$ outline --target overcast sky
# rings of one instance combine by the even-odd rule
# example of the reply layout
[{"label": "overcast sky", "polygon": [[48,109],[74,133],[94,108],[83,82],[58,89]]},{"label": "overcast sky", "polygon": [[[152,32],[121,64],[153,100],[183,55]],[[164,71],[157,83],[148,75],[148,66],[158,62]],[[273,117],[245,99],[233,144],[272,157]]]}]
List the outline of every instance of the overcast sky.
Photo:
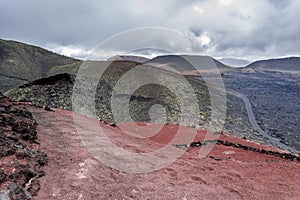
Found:
[{"label": "overcast sky", "polygon": [[149,27],[162,27],[177,30],[197,40],[208,53],[215,57],[237,57],[251,59],[300,55],[300,0],[294,0],[175,0],[98,0],[50,0],[0,0],[0,38],[20,41],[36,45],[70,56],[84,58],[91,49],[107,38],[122,31],[136,28]]}]

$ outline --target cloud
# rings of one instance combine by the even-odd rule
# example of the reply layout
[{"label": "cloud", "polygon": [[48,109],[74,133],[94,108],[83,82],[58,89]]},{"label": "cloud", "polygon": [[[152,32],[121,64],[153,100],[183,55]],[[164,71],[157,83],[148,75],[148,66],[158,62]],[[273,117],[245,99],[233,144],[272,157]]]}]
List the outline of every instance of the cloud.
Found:
[{"label": "cloud", "polygon": [[60,54],[63,55],[70,57],[74,57],[79,58],[85,60],[91,52],[91,50],[86,50],[85,47],[79,46],[71,46],[73,45],[66,46],[62,46],[54,44],[47,44],[47,46],[44,46],[48,49],[52,49],[51,50]]},{"label": "cloud", "polygon": [[22,41],[49,48],[58,52],[77,57],[82,56],[102,41],[114,34],[130,29],[144,27],[165,27],[180,31],[197,40],[210,55],[221,57],[243,57],[248,58],[271,57],[290,55],[300,55],[300,28],[298,21],[300,17],[300,1],[284,0],[193,0],[189,1],[179,0],[162,1],[156,0],[151,1],[141,0],[129,0],[115,1],[93,0],[89,1],[71,0],[49,1],[27,0],[21,1],[12,0],[8,1],[0,1],[0,37]]}]

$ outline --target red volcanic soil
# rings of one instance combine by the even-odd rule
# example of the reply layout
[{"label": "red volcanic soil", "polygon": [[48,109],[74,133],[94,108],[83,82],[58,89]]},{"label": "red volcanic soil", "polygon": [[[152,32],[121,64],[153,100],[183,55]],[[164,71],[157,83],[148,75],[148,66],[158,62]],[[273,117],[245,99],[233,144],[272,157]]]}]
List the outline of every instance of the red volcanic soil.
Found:
[{"label": "red volcanic soil", "polygon": [[[300,162],[287,160],[273,156],[222,145],[215,145],[206,157],[199,158],[198,153],[202,147],[188,148],[184,154],[169,165],[155,171],[146,173],[128,173],[120,171],[108,166],[94,157],[83,144],[76,130],[86,131],[92,139],[97,132],[91,128],[95,123],[100,125],[107,138],[119,147],[131,152],[147,153],[162,148],[172,141],[179,127],[175,125],[166,125],[158,134],[145,139],[131,136],[122,132],[118,126],[114,127],[83,116],[78,116],[82,124],[76,128],[74,124],[72,112],[57,110],[50,112],[34,107],[28,107],[39,124],[37,129],[41,143],[40,147],[48,156],[48,164],[44,167],[45,175],[40,179],[41,187],[35,199],[72,199],[76,200],[103,199],[300,199]],[[241,139],[221,134],[219,139],[259,148],[274,150],[274,149]],[[198,131],[195,141],[203,140],[206,131]],[[153,159],[143,164],[141,160],[137,165],[142,166],[147,164],[154,165],[157,160]],[[179,148],[169,144],[169,154],[176,152]],[[192,133],[194,129],[183,127],[183,132]],[[116,162],[114,166],[122,166],[125,162],[120,159],[120,163]],[[185,142],[185,138],[178,138],[175,143]],[[111,159],[118,158],[117,154],[111,155]],[[122,124],[130,128],[134,124]],[[157,159],[161,159],[165,155],[158,155]],[[148,125],[140,123],[141,127]],[[152,125],[154,130],[156,125]]]}]

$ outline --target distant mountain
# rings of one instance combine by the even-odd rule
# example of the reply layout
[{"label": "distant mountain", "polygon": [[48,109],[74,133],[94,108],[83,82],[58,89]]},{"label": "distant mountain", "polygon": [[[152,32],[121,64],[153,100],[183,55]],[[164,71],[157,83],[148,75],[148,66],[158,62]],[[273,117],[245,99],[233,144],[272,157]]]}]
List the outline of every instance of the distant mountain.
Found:
[{"label": "distant mountain", "polygon": [[251,61],[243,59],[235,58],[221,58],[223,59],[219,59],[219,61],[226,65],[228,65],[234,67],[244,67],[250,64],[251,62]]},{"label": "distant mountain", "polygon": [[146,62],[146,64],[155,64],[162,67],[167,66],[171,67],[176,70],[180,72],[188,73],[189,72],[196,71],[196,69],[192,64],[188,62],[185,58],[195,61],[201,69],[202,70],[211,70],[214,64],[219,70],[231,70],[232,68],[224,64],[213,58],[208,56],[190,55],[184,55],[185,59],[184,57],[180,55],[162,55],[164,56],[159,56],[152,59]]},{"label": "distant mountain", "polygon": [[114,56],[108,59],[108,61],[132,61],[136,62],[143,63],[149,60],[148,58],[140,56],[128,55],[117,55],[115,56]]},{"label": "distant mountain", "polygon": [[[0,91],[5,91],[18,85],[30,82],[37,79],[43,78],[56,73],[62,73],[57,69],[68,68],[72,68],[72,65],[78,65],[81,61],[71,58],[57,54],[39,47],[34,46],[14,41],[9,41],[0,39]],[[59,68],[57,66],[65,66]],[[56,72],[53,71],[56,67]]]},{"label": "distant mountain", "polygon": [[280,71],[284,70],[291,71],[300,71],[300,57],[290,57],[286,58],[272,59],[267,60],[263,60],[254,62],[247,66],[247,68],[261,69],[268,70]]}]

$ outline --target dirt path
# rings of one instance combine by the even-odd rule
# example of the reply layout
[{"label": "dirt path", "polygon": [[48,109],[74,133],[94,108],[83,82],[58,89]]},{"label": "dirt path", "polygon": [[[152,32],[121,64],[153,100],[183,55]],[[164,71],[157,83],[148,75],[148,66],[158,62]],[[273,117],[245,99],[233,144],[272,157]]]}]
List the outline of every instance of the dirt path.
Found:
[{"label": "dirt path", "polygon": [[[73,122],[72,113],[67,111],[48,112],[34,107],[28,107],[39,124],[38,129],[42,150],[48,154],[48,165],[44,168],[46,175],[41,178],[41,189],[35,199],[71,199],[78,200],[83,199],[87,200],[92,199],[300,199],[299,187],[300,183],[300,162],[293,162],[270,156],[234,148],[216,145],[207,157],[200,160],[197,156],[198,148],[189,149],[181,158],[167,167],[151,173],[135,174],[130,174],[111,169],[94,158],[82,144]],[[112,141],[128,150],[137,152],[146,146],[152,146],[148,149],[159,148],[169,140],[176,128],[170,125],[162,134],[143,141],[139,139],[133,139],[121,133],[119,129],[105,124],[100,125],[108,132]],[[222,136],[223,139],[259,146],[257,144],[226,136]],[[221,158],[221,160],[212,159],[208,156]],[[199,132],[199,137],[204,133]]]}]

